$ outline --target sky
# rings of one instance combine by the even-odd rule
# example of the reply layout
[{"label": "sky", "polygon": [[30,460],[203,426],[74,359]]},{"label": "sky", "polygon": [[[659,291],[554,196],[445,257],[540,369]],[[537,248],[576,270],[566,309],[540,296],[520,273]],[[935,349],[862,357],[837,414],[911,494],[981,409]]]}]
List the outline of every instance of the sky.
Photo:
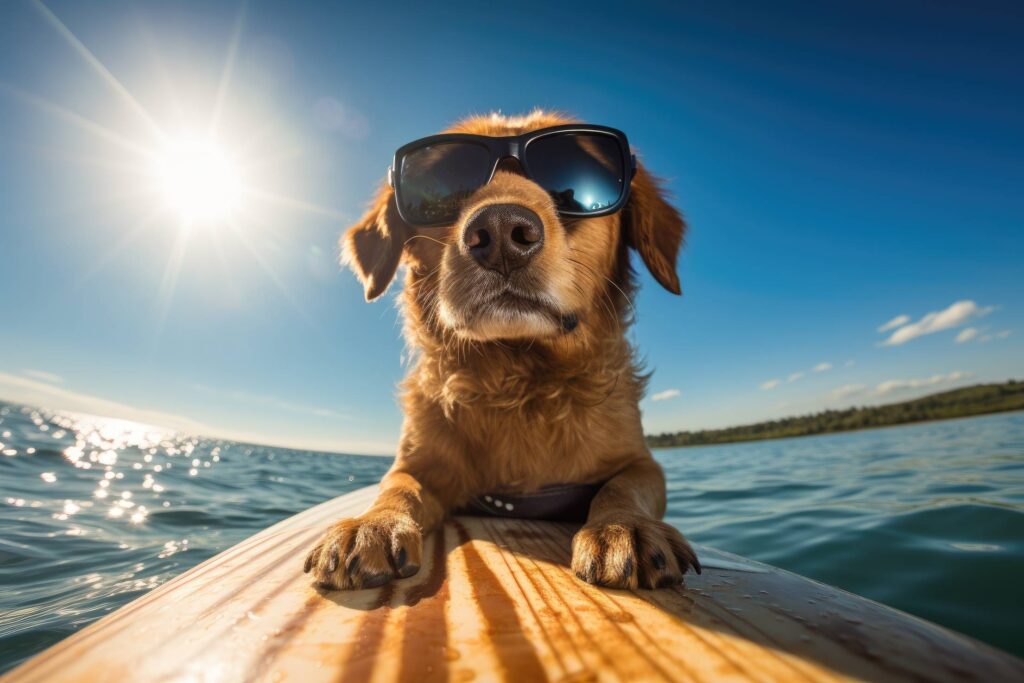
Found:
[{"label": "sky", "polygon": [[632,337],[654,375],[642,406],[647,432],[720,427],[830,408],[894,401],[966,384],[1024,377],[1024,11],[1012,3],[556,3],[312,3],[5,1],[0,18],[0,399],[132,419],[203,434],[307,449],[391,454],[402,424],[395,386],[408,367],[392,289],[383,300],[368,305],[355,278],[337,264],[337,235],[360,215],[398,147],[472,113],[553,108],[626,131],[646,167],[664,179],[691,226],[679,267],[685,295],[675,298],[644,273]]}]

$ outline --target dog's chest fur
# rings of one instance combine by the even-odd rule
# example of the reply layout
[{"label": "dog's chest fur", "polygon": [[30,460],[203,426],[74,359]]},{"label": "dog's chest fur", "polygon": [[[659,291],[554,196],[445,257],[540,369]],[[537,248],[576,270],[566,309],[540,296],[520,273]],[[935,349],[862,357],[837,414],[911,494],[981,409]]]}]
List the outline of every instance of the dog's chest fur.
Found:
[{"label": "dog's chest fur", "polygon": [[487,352],[448,357],[422,356],[406,380],[407,432],[438,440],[462,452],[458,455],[473,474],[469,488],[484,491],[516,490],[527,491],[551,483],[603,481],[612,475],[643,441],[638,404],[644,381],[637,373],[629,347],[624,340],[570,360],[537,348],[522,350],[495,348]]}]

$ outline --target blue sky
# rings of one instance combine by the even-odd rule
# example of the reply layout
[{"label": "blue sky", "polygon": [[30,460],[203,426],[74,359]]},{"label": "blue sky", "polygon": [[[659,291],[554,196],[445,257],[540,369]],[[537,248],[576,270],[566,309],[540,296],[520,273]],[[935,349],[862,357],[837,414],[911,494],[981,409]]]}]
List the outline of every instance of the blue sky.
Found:
[{"label": "blue sky", "polygon": [[[896,400],[966,383],[1024,377],[1024,86],[1024,18],[1014,4],[854,3],[842,8],[812,3],[673,3],[645,5],[482,3],[338,5],[58,2],[4,2],[0,17],[0,397],[61,408],[88,410],[254,441],[354,452],[389,453],[402,420],[394,397],[404,352],[392,298],[367,306],[355,278],[335,265],[337,235],[362,210],[397,147],[472,112],[559,108],[626,131],[650,170],[666,178],[692,228],[680,268],[685,295],[673,298],[644,275],[634,337],[654,373],[643,415],[648,431],[722,426],[831,407]],[[187,231],[154,184],[151,159],[163,140],[206,130],[215,116],[220,146],[243,171],[247,190],[228,225],[206,225]],[[878,328],[901,315],[907,319],[882,333]]]}]

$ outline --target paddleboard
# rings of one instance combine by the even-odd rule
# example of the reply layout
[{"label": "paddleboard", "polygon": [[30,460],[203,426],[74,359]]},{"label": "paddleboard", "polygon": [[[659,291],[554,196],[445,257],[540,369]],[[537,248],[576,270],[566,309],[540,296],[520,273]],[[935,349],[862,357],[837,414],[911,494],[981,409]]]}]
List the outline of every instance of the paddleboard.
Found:
[{"label": "paddleboard", "polygon": [[1023,681],[1024,662],[969,638],[876,603],[769,566],[700,546],[703,575],[686,574],[686,585],[671,589],[625,591],[597,588],[577,580],[568,569],[574,524],[457,516],[426,540],[423,565],[417,575],[379,588],[349,592],[319,590],[301,570],[306,551],[331,520],[361,514],[376,496],[373,486],[324,503],[280,523],[227,550],[34,657],[2,678],[8,682],[63,681],[485,681],[828,681],[858,679],[876,681]]}]

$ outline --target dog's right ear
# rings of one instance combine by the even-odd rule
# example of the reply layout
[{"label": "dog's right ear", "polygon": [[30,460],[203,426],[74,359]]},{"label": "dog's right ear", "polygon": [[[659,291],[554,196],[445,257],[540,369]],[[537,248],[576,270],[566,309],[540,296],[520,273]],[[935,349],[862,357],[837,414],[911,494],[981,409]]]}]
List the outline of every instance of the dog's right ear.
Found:
[{"label": "dog's right ear", "polygon": [[346,231],[341,239],[342,262],[350,267],[364,286],[366,301],[372,301],[384,294],[393,280],[402,255],[404,244],[412,234],[412,229],[399,217],[392,191],[385,186],[371,209],[353,226]]}]

